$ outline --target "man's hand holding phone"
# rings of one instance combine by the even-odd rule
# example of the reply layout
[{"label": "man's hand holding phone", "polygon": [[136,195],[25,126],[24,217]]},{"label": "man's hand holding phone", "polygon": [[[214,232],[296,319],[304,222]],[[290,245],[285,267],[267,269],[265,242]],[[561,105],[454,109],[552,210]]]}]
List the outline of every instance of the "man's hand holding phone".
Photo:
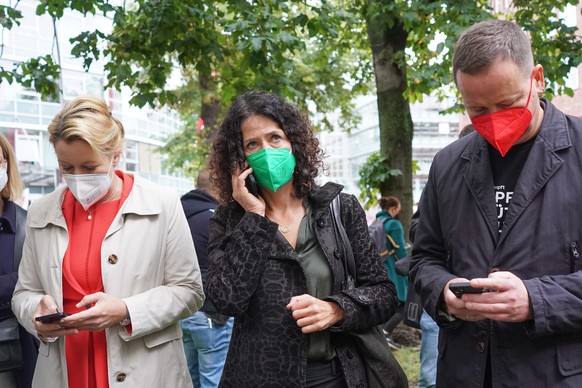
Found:
[{"label": "man's hand holding phone", "polygon": [[[522,322],[532,318],[532,313],[529,301],[529,295],[523,281],[510,272],[504,271],[490,273],[487,278],[477,278],[470,280],[462,278],[457,278],[450,281],[443,292],[444,300],[450,313],[460,319],[468,321],[477,321],[485,318],[506,322]],[[453,285],[455,283],[466,283],[470,283]]]}]

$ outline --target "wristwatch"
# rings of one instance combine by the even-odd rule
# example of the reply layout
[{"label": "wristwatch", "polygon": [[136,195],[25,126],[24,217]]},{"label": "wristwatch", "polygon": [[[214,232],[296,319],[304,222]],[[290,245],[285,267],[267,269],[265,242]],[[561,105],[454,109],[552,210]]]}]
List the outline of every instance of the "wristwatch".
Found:
[{"label": "wristwatch", "polygon": [[125,318],[121,321],[118,323],[123,327],[127,326],[131,323],[131,319],[129,313],[130,312],[128,312]]},{"label": "wristwatch", "polygon": [[52,336],[46,337],[40,334],[38,334],[38,336],[43,342],[48,343],[52,343],[56,341],[59,337],[57,336]]}]

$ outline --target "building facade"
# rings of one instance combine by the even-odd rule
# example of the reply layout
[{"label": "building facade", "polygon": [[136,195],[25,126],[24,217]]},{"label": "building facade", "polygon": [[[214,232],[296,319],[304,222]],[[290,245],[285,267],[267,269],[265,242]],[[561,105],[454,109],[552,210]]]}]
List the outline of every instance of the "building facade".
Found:
[{"label": "building facade", "polygon": [[[105,31],[111,28],[111,20],[102,16],[83,15],[76,12],[68,12],[54,24],[48,15],[37,16],[35,12],[38,1],[21,0],[16,7],[24,16],[21,26],[3,32],[0,66],[10,70],[13,64],[36,56],[50,54],[59,59],[62,69],[62,97],[57,100],[44,99],[33,90],[14,83],[1,82],[0,87],[0,132],[6,136],[14,147],[19,164],[19,168],[27,189],[23,201],[24,207],[29,202],[52,191],[61,181],[56,158],[52,145],[48,141],[47,126],[64,104],[79,96],[91,95],[104,99],[112,110],[113,115],[123,123],[126,135],[125,151],[119,168],[167,186],[172,187],[182,194],[193,187],[192,179],[169,173],[163,168],[163,156],[155,150],[167,135],[179,129],[181,122],[176,113],[169,110],[140,109],[129,105],[129,92],[125,90],[119,92],[112,89],[103,89],[106,82],[103,72],[103,63],[94,63],[89,72],[84,72],[81,60],[72,57],[69,39],[83,31],[98,29]],[[1,0],[0,5],[10,5],[7,1]]]},{"label": "building facade", "polygon": [[[348,134],[338,131],[318,135],[327,157],[325,161],[327,169],[327,174],[323,176],[322,181],[334,181],[344,185],[345,191],[359,195],[359,170],[371,154],[379,151],[380,142],[379,133],[378,108],[375,96],[367,96],[358,100],[357,109],[362,118],[362,122],[357,129]],[[418,168],[413,177],[413,200],[417,203],[427,180],[429,169],[435,154],[458,137],[460,121],[457,114],[443,115],[439,113],[453,104],[451,100],[438,101],[435,97],[425,97],[424,102],[412,104],[410,108],[414,127],[414,132],[412,146],[412,158],[416,161]]]}]

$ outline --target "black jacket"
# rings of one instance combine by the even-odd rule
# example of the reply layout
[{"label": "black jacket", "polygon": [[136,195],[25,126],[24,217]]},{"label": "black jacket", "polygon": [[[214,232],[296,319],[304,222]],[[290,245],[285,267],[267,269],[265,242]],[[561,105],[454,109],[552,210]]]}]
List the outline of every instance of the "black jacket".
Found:
[{"label": "black jacket", "polygon": [[[12,259],[12,264],[7,267],[12,267],[12,271],[6,274],[2,274],[2,283],[0,286],[0,320],[6,319],[15,316],[11,310],[10,304],[17,279],[17,274],[22,252],[25,235],[26,225],[26,211],[11,201],[5,200],[4,215],[11,218],[14,217],[14,249]],[[19,334],[24,363],[23,367],[14,371],[15,382],[18,388],[30,388],[32,384],[32,379],[35,369],[38,352],[38,342],[35,337],[26,331],[23,327],[19,325]]]},{"label": "black jacket", "polygon": [[[218,205],[217,201],[209,194],[199,189],[195,189],[185,194],[181,199],[182,205],[189,225],[195,248],[200,268],[203,285],[205,288],[208,269],[208,250],[209,228],[209,221],[215,210]],[[206,313],[212,313],[217,311],[207,297],[204,303],[200,310]]]},{"label": "black jacket", "polygon": [[[437,381],[438,387],[482,387],[487,356],[490,352],[493,387],[582,387],[582,233],[582,120],[562,113],[546,100],[542,100],[544,116],[540,131],[535,140],[517,181],[501,233],[498,233],[497,215],[488,145],[478,133],[471,134],[451,144],[435,156],[420,205],[421,215],[415,237],[411,273],[416,289],[421,291],[424,308],[441,325]],[[458,320],[448,323],[436,314],[444,286],[451,279],[457,277],[485,277],[496,269],[511,272],[523,280],[529,294],[533,315],[532,320],[518,324],[487,320],[471,323]]]},{"label": "black jacket", "polygon": [[[221,312],[235,316],[234,330],[221,383],[221,387],[305,387],[308,343],[308,336],[301,333],[287,306],[292,296],[307,293],[306,279],[295,251],[279,232],[277,224],[255,213],[246,213],[237,203],[233,202],[219,208],[210,223],[209,267],[207,294]],[[332,295],[328,298],[337,302],[345,310],[345,319],[342,324],[332,329],[331,341],[339,356],[349,387],[366,387],[365,371],[360,356],[345,332],[363,330],[386,321],[395,312],[396,296],[393,284],[388,280],[386,270],[369,235],[364,212],[354,195],[341,194],[341,217],[354,252],[357,273],[356,288],[348,291],[339,291],[341,282],[344,278],[342,256],[335,244],[333,224],[329,204],[343,187],[329,182],[323,187],[315,188],[307,198],[312,208],[317,238],[331,268],[333,276]]]}]

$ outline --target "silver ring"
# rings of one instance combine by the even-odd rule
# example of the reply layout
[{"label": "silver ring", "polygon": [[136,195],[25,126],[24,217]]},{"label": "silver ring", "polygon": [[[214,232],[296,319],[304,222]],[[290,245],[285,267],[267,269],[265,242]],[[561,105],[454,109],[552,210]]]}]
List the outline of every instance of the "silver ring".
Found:
[{"label": "silver ring", "polygon": [[466,317],[466,320],[469,320],[470,316],[468,314]]}]

